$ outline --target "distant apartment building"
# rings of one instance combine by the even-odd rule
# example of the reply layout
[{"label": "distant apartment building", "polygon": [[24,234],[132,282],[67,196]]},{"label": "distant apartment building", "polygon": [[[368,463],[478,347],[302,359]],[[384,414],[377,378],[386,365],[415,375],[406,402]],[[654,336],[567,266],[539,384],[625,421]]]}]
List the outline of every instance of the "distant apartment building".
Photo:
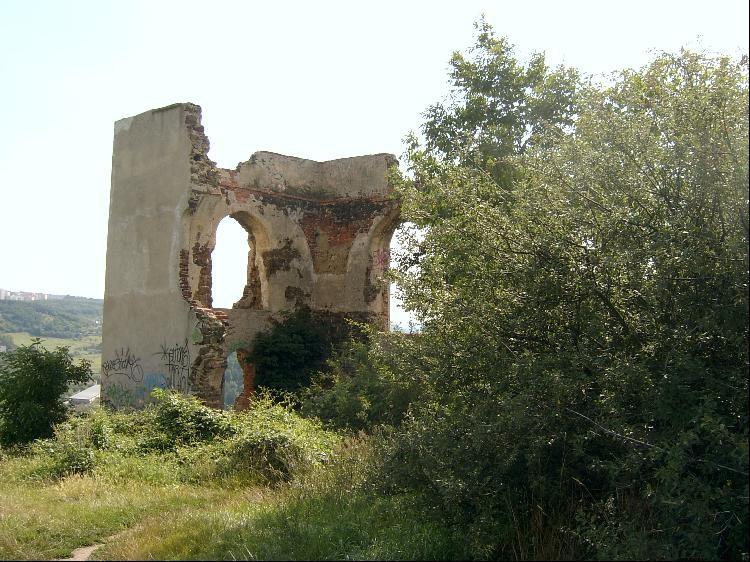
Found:
[{"label": "distant apartment building", "polygon": [[12,291],[0,288],[0,300],[23,301],[58,300],[64,298],[64,295],[56,295],[41,293],[22,291]]}]

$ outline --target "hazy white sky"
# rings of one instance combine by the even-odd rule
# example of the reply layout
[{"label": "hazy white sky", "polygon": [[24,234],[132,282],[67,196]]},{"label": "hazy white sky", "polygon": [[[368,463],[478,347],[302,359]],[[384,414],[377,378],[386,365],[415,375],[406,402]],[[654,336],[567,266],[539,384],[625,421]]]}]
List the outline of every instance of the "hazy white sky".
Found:
[{"label": "hazy white sky", "polygon": [[222,167],[233,167],[259,149],[320,160],[382,152],[402,153],[402,137],[420,124],[420,113],[447,92],[447,64],[452,51],[471,46],[474,21],[483,13],[499,34],[507,35],[521,54],[544,50],[550,62],[575,66],[585,73],[602,73],[647,63],[650,50],[676,50],[685,45],[733,55],[748,51],[748,5],[746,0],[555,1],[463,1],[295,2],[150,1],[0,0],[0,124],[0,288],[103,297],[113,121],[178,101],[200,103],[212,147],[209,155]]}]

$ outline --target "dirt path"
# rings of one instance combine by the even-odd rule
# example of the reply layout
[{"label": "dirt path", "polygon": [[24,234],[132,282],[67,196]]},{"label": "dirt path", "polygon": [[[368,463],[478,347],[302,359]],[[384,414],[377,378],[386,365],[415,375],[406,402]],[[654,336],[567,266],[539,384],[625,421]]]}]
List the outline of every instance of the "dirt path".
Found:
[{"label": "dirt path", "polygon": [[71,557],[63,559],[55,559],[55,562],[72,562],[87,561],[95,551],[112,541],[116,540],[131,530],[131,528],[126,528],[103,539],[101,543],[97,543],[93,545],[80,547],[73,550]]},{"label": "dirt path", "polygon": [[89,546],[81,547],[74,550],[70,558],[60,559],[56,560],[63,561],[88,561],[93,552],[105,545],[102,543]]}]

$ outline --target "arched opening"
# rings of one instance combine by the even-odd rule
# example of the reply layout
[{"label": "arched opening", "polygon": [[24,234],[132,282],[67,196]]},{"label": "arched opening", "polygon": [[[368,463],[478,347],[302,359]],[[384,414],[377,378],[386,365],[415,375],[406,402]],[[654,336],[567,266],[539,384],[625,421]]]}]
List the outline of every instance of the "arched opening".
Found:
[{"label": "arched opening", "polygon": [[223,399],[224,409],[233,409],[238,396],[242,393],[244,386],[244,377],[242,369],[237,358],[237,352],[232,352],[227,357],[227,365],[224,376],[224,397]]},{"label": "arched opening", "polygon": [[400,223],[398,209],[383,217],[375,228],[370,241],[368,266],[366,274],[364,296],[371,313],[380,318],[380,329],[387,330],[412,331],[415,323],[413,314],[404,310],[402,303],[399,287],[389,279],[388,270],[395,265],[394,261],[401,254],[401,242],[414,231],[411,225]]},{"label": "arched opening", "polygon": [[244,349],[240,348],[230,353],[227,357],[227,366],[224,373],[224,384],[223,405],[224,409],[228,409],[244,410],[248,408],[252,397],[255,392],[255,369],[253,364],[249,362],[249,353]]},{"label": "arched opening", "polygon": [[254,249],[252,245],[252,236],[238,221],[231,217],[224,217],[217,227],[215,245],[211,256],[212,286],[212,308],[231,308],[245,297],[246,288],[251,281],[250,275],[254,267]]},{"label": "arched opening", "polygon": [[[419,329],[414,314],[404,309],[400,289],[396,283],[390,283],[389,294],[390,330],[399,331],[411,332]],[[411,225],[407,223],[401,223],[395,229],[389,241],[388,248],[389,267],[396,267],[394,261],[402,254],[404,241],[409,236],[414,234],[410,231]]]}]

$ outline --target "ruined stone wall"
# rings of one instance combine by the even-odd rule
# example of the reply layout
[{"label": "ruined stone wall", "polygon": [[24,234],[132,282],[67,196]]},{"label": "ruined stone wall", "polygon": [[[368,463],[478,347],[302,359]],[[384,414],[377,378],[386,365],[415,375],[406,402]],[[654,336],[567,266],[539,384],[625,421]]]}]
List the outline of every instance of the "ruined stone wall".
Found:
[{"label": "ruined stone wall", "polygon": [[[154,387],[166,387],[196,394],[213,407],[222,405],[226,356],[233,351],[246,358],[254,336],[283,312],[301,306],[361,318],[363,314],[388,329],[388,286],[381,277],[387,267],[390,238],[398,220],[398,203],[391,198],[386,172],[396,159],[387,153],[321,162],[260,151],[233,170],[220,169],[208,157],[209,142],[201,124],[200,108],[192,104],[177,104],[116,122],[115,130],[104,311],[102,387],[103,401],[115,407],[141,407]],[[219,221],[229,216],[237,220],[248,233],[247,283],[241,299],[230,309],[213,309],[211,295],[212,255]],[[239,402],[246,404],[251,389],[246,388]],[[246,380],[252,380],[252,366],[246,366]]]}]

